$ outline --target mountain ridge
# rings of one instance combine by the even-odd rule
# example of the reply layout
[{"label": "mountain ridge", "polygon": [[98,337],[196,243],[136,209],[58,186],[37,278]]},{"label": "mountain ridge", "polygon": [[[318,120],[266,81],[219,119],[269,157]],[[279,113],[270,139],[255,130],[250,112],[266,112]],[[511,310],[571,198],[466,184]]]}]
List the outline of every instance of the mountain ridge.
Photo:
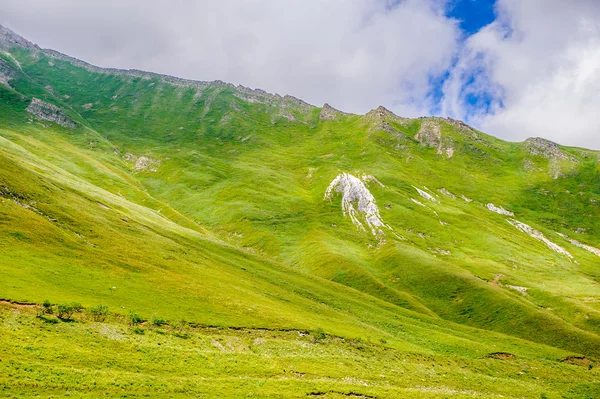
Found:
[{"label": "mountain ridge", "polygon": [[[0,303],[0,350],[7,355],[0,383],[22,396],[69,391],[118,397],[134,389],[139,395],[172,397],[176,395],[314,397],[338,398],[344,396],[395,397],[478,396],[487,397],[592,397],[600,385],[600,209],[600,165],[595,151],[560,146],[539,138],[515,144],[482,133],[459,121],[440,117],[402,118],[381,106],[363,115],[346,114],[329,106],[315,107],[294,98],[242,91],[233,85],[179,86],[156,74],[106,72],[57,57],[31,46],[0,57],[15,74],[0,89],[0,296],[11,301]],[[57,316],[75,301],[86,311]]]},{"label": "mountain ridge", "polygon": [[[99,67],[84,61],[52,49],[43,49],[8,28],[0,26],[0,48],[8,52],[10,44],[11,45],[34,51],[38,51],[52,58],[68,62],[74,65],[82,67],[92,72],[123,75],[128,77],[149,79],[156,78],[163,82],[181,87],[202,90],[210,85],[214,85],[232,88],[239,92],[241,98],[248,100],[258,100],[266,103],[279,102],[283,101],[299,105],[303,107],[320,108],[288,94],[282,95],[268,92],[259,88],[251,88],[241,85],[235,85],[221,80],[205,81],[181,78],[171,75],[152,72],[135,69],[124,69]],[[367,116],[374,114],[381,118],[388,116],[395,118],[408,119],[438,118],[457,125],[471,129],[474,129],[465,122],[448,117],[432,116],[424,116],[413,118],[408,118],[397,115],[381,105],[363,114]],[[338,110],[325,103],[321,108],[330,109],[345,115],[352,115],[342,111]],[[531,137],[519,142],[524,144],[536,138]],[[547,142],[557,144],[549,139],[539,138]]]}]

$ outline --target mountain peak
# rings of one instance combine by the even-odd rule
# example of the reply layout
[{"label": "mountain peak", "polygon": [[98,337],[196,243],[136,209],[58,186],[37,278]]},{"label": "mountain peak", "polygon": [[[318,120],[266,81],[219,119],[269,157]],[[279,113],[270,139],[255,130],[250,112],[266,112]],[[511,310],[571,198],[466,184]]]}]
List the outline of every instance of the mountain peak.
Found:
[{"label": "mountain peak", "polygon": [[576,158],[571,157],[562,150],[560,148],[555,142],[543,138],[537,137],[533,137],[526,139],[523,143],[525,147],[530,154],[534,156],[541,156],[546,158],[553,159],[563,160],[570,159],[576,161]]},{"label": "mountain peak", "polygon": [[12,48],[17,47],[29,49],[34,50],[39,50],[39,47],[35,44],[27,40],[21,36],[17,34],[8,28],[0,25],[0,49],[6,51]]},{"label": "mountain peak", "polygon": [[375,109],[368,112],[367,115],[372,115],[380,117],[393,116],[398,116],[386,108],[380,105]]}]

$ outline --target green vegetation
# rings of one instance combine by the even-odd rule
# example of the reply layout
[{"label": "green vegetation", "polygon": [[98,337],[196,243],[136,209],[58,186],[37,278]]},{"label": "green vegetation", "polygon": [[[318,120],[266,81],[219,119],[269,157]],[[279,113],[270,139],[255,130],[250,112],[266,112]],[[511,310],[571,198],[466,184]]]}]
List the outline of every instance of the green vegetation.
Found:
[{"label": "green vegetation", "polygon": [[[166,81],[158,75],[99,70],[53,57],[44,52],[15,49],[3,57],[18,76],[0,89],[0,299],[0,395],[104,397],[458,397],[600,397],[600,258],[557,233],[591,247],[600,247],[600,153],[560,146],[549,152],[532,151],[529,143],[507,143],[451,121],[434,118],[405,120],[383,111],[320,120],[320,109],[293,100],[245,90],[219,82],[200,84]],[[323,195],[334,177],[343,173],[373,175],[380,183],[366,182],[387,227],[384,236],[361,231],[342,213],[340,192],[327,202]],[[68,129],[25,111],[34,96],[57,107],[78,126]],[[503,207],[574,256],[560,254],[507,222],[511,217],[489,211],[488,202]],[[415,186],[435,197],[437,203],[420,196]]]}]

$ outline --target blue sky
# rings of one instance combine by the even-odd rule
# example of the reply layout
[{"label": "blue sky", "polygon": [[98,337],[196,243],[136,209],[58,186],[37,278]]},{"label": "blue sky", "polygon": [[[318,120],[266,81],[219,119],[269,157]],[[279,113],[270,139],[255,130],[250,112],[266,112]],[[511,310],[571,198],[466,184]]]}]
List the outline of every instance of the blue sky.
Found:
[{"label": "blue sky", "polygon": [[460,28],[468,35],[476,33],[481,28],[492,22],[495,18],[494,8],[495,0],[452,0],[448,5],[448,9],[447,16],[456,19],[460,21]]},{"label": "blue sky", "polygon": [[[462,33],[458,41],[465,41],[472,35],[477,33],[480,29],[488,25],[494,21],[496,17],[494,8],[495,4],[495,0],[451,0],[446,6],[446,17],[458,20],[458,25]],[[443,114],[441,103],[444,96],[444,85],[446,81],[451,75],[451,70],[457,61],[455,58],[449,66],[447,70],[436,76],[431,76],[431,91],[428,95],[432,98],[432,103],[429,108],[429,113],[436,115]],[[484,92],[478,93],[464,93],[465,107],[468,108],[462,116],[468,122],[470,118],[470,113],[489,112],[490,106],[494,98],[490,93]],[[476,77],[471,76],[464,85],[467,89]],[[502,99],[495,99],[500,104]],[[477,71],[472,72],[476,75]]]}]

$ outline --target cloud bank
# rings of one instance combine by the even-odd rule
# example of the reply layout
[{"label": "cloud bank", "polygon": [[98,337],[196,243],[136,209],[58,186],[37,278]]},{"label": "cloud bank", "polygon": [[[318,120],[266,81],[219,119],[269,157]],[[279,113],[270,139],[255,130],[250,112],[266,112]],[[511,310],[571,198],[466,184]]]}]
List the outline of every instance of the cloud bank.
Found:
[{"label": "cloud bank", "polygon": [[483,130],[507,139],[518,140],[532,136],[540,136],[571,145],[600,148],[600,1],[527,0],[498,0],[496,20],[466,40],[444,86],[443,113],[452,116],[466,118]]},{"label": "cloud bank", "polygon": [[381,104],[401,115],[414,116],[433,113],[465,120],[485,131],[506,139],[521,140],[530,136],[541,136],[566,144],[600,148],[600,2],[593,0],[497,0],[495,21],[470,36],[460,30],[458,21],[448,17],[449,0],[240,0],[195,2],[182,0],[92,0],[83,2],[78,0],[3,0],[0,22],[43,47],[52,48],[101,66],[142,69],[199,80],[222,80],[283,94],[291,94],[319,106],[326,102],[346,111],[363,113]]}]

